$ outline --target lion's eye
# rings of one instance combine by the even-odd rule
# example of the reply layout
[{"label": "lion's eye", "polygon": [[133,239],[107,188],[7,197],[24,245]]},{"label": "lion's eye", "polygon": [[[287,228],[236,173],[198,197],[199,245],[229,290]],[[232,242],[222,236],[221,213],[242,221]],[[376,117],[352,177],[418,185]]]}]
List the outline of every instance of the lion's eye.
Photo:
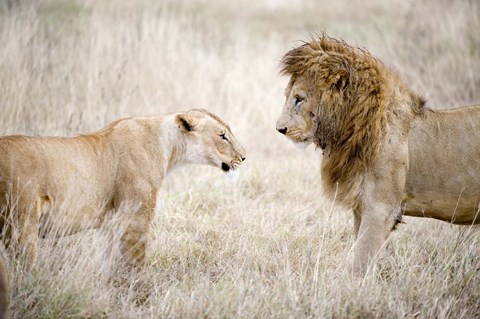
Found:
[{"label": "lion's eye", "polygon": [[224,140],[228,141],[228,138],[224,135],[226,134],[221,134],[220,137]]},{"label": "lion's eye", "polygon": [[294,99],[295,106],[298,106],[305,100],[299,96],[295,96],[295,101]]}]

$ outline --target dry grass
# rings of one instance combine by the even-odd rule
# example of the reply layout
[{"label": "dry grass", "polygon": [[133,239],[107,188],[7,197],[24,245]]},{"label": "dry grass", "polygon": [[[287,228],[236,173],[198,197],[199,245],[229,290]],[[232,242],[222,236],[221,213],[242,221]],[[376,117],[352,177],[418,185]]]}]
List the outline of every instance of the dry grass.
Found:
[{"label": "dry grass", "polygon": [[475,228],[454,226],[434,220],[409,219],[392,235],[374,275],[361,283],[346,276],[353,242],[351,213],[339,209],[321,197],[317,155],[314,150],[296,151],[273,127],[283,104],[284,79],[278,75],[278,62],[283,53],[313,32],[322,31],[367,48],[394,68],[435,107],[480,103],[480,5],[475,1],[390,1],[380,5],[374,1],[280,1],[148,1],[83,1],[9,1],[0,5],[0,134],[68,135],[100,128],[113,119],[124,116],[166,112],[203,106],[227,120],[248,153],[240,181],[232,185],[215,168],[187,167],[172,173],[163,188],[162,203],[155,220],[147,268],[131,277],[128,284],[119,288],[107,280],[102,264],[104,239],[94,231],[42,243],[37,269],[27,274],[12,260],[13,293],[12,310],[13,318],[199,318],[264,318],[345,317],[352,318],[474,318],[480,313],[480,236]]}]

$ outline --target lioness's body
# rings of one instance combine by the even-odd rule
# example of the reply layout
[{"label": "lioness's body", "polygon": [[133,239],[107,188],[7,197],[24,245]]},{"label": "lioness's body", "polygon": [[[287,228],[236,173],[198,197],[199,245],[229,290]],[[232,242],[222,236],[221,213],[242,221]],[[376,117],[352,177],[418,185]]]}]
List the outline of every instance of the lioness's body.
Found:
[{"label": "lioness's body", "polygon": [[[116,123],[107,129],[96,133],[74,137],[45,137],[11,136],[0,138],[0,171],[3,178],[0,182],[0,194],[7,194],[13,180],[17,186],[13,194],[21,193],[27,202],[39,204],[42,221],[47,216],[50,222],[42,225],[51,226],[51,222],[59,221],[66,225],[63,229],[71,233],[98,225],[108,210],[114,208],[115,197],[121,196],[116,186],[120,183],[126,186],[131,182],[137,184],[127,186],[140,191],[146,189],[154,193],[158,190],[166,173],[175,163],[169,163],[169,158],[174,150],[180,153],[185,152],[185,145],[176,138],[174,143],[168,142],[173,139],[168,136],[168,130],[155,129],[155,125],[161,127],[165,119],[161,117],[127,119]],[[163,140],[160,148],[153,138],[150,142],[135,145],[136,140],[140,141],[146,135]],[[140,146],[140,153],[132,152],[132,146]],[[131,194],[131,202],[143,200]],[[6,199],[3,195],[0,199],[0,204],[6,204]],[[69,213],[69,218],[63,218],[66,209]],[[40,233],[45,233],[45,229],[40,229]],[[122,140],[129,141],[125,144]]]},{"label": "lioness's body", "polygon": [[479,210],[480,196],[480,105],[440,111],[427,108],[423,99],[407,87],[400,78],[366,50],[352,47],[342,41],[324,35],[290,51],[282,59],[283,73],[290,76],[290,82],[286,90],[286,102],[277,123],[277,130],[296,143],[306,144],[313,143],[323,150],[321,168],[323,189],[327,195],[341,205],[352,208],[354,215],[354,233],[356,238],[353,268],[357,274],[364,274],[369,264],[403,215],[430,217],[457,224],[480,224]]},{"label": "lioness's body", "polygon": [[[75,232],[80,230],[84,227],[90,227],[97,224],[105,213],[107,208],[113,208],[114,185],[113,180],[105,177],[116,175],[119,152],[109,145],[108,140],[98,135],[94,144],[89,136],[82,136],[70,138],[42,138],[22,136],[12,136],[7,138],[0,138],[0,150],[2,157],[0,164],[0,170],[3,178],[0,184],[0,194],[7,194],[12,188],[12,181],[16,181],[13,195],[22,194],[26,206],[30,202],[33,210],[34,204],[40,206],[42,216],[47,216],[67,224],[69,232]],[[61,214],[63,204],[68,211],[78,211],[78,214],[71,214],[68,219],[54,215]],[[6,205],[6,199],[4,195],[0,199],[1,205]],[[63,168],[69,168],[69,173],[65,174]],[[45,233],[43,229],[39,229],[41,233]]]},{"label": "lioness's body", "polygon": [[[477,217],[480,201],[480,150],[480,105],[447,110],[425,110],[425,114],[419,115],[412,121],[410,131],[408,135],[408,153],[409,157],[406,183],[405,188],[405,215],[430,217],[457,224],[480,224],[480,216]],[[459,140],[457,136],[469,136],[468,140]]]},{"label": "lioness's body", "polygon": [[244,159],[244,150],[238,143],[227,125],[216,116],[204,110],[193,110],[186,113],[177,113],[158,116],[130,118],[114,122],[102,130],[77,137],[44,137],[10,136],[0,137],[0,207],[11,225],[8,234],[3,234],[9,242],[12,233],[18,232],[17,240],[30,266],[35,259],[38,234],[49,236],[53,227],[55,235],[63,235],[100,226],[107,215],[122,207],[132,210],[131,218],[121,238],[122,250],[128,262],[139,264],[143,262],[146,243],[145,234],[153,217],[157,195],[164,177],[172,168],[186,163],[209,164],[227,171],[235,169]]}]

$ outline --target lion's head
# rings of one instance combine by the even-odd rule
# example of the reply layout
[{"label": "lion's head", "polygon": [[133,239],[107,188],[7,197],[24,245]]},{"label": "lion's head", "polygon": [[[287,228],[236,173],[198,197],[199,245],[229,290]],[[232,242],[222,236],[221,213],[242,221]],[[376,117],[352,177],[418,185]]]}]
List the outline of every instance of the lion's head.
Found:
[{"label": "lion's head", "polygon": [[186,155],[189,162],[197,164],[208,164],[220,168],[225,172],[234,175],[237,173],[237,169],[245,159],[246,153],[233,134],[229,126],[217,116],[203,109],[194,109],[184,113],[178,114],[176,118],[177,123],[185,137],[186,145]]},{"label": "lion's head", "polygon": [[[296,143],[314,143],[323,150],[341,147],[352,137],[353,129],[358,133],[358,127],[365,122],[367,116],[361,112],[369,111],[369,119],[375,119],[374,112],[383,110],[379,108],[368,110],[373,104],[378,104],[384,87],[383,79],[379,78],[384,66],[365,51],[351,47],[344,42],[323,36],[288,52],[282,59],[282,73],[290,76],[290,82],[285,92],[286,102],[281,115],[277,122],[277,130]],[[347,125],[352,126],[346,136],[342,136]]]},{"label": "lion's head", "polygon": [[[288,52],[282,59],[282,73],[291,77],[285,92],[286,102],[277,123],[277,130],[295,143],[306,145],[313,143],[324,151],[324,157],[322,161],[322,173],[324,188],[330,195],[337,194],[337,199],[341,201],[343,196],[347,202],[355,196],[355,189],[359,184],[359,177],[374,160],[378,153],[387,128],[388,110],[393,112],[391,101],[395,87],[403,89],[396,75],[385,67],[382,62],[372,56],[365,50],[352,47],[342,41],[323,35]],[[412,99],[420,99],[412,93]]]}]

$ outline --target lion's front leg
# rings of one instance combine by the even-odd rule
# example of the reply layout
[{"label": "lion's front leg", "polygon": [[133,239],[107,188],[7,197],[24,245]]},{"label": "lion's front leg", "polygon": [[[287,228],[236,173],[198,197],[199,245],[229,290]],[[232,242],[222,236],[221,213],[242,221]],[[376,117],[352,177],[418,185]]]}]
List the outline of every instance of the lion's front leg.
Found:
[{"label": "lion's front leg", "polygon": [[358,200],[354,208],[355,219],[354,224],[354,231],[358,233],[354,248],[354,258],[353,269],[355,274],[362,276],[365,274],[372,262],[374,262],[378,253],[392,230],[401,217],[401,205],[403,198],[406,175],[408,167],[408,146],[402,131],[399,132],[392,129],[391,133],[379,157],[379,161],[375,165],[371,167],[371,172],[364,175],[364,180]]},{"label": "lion's front leg", "polygon": [[356,240],[358,239],[358,235],[362,219],[361,215],[361,211],[357,208],[354,208],[353,210],[354,218],[354,222],[353,226],[354,232],[354,239]]},{"label": "lion's front leg", "polygon": [[[394,224],[394,220],[392,217],[392,212],[396,208],[379,205],[377,208],[362,212],[361,219],[361,223],[359,219],[358,235],[355,243],[354,250],[353,272],[357,276],[362,276],[366,273],[370,266],[376,262],[377,255],[384,244],[391,231]],[[357,225],[357,217],[355,223]]]}]

